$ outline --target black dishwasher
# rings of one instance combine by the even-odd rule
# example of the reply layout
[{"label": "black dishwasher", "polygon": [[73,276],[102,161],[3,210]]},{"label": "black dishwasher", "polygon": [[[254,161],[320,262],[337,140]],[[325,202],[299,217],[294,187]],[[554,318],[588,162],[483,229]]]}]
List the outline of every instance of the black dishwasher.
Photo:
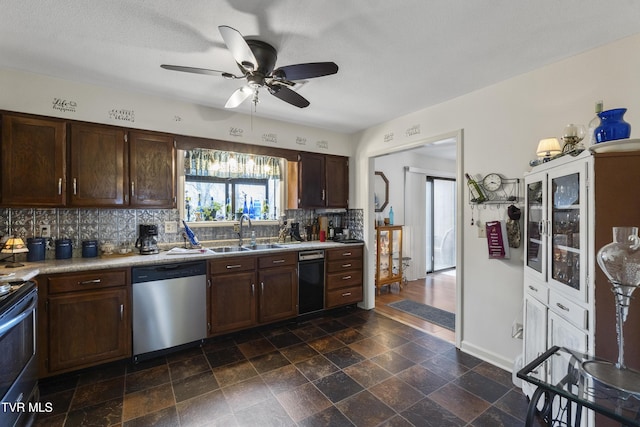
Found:
[{"label": "black dishwasher", "polygon": [[324,265],[324,250],[299,251],[298,273],[299,279],[299,288],[298,292],[299,304],[299,315],[307,314],[323,310],[324,308],[324,280],[325,276]]}]

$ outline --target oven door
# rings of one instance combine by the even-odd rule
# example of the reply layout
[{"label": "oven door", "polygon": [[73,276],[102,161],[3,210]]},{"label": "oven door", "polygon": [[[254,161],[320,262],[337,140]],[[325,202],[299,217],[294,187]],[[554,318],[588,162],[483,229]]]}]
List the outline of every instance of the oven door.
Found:
[{"label": "oven door", "polygon": [[0,318],[0,369],[0,396],[2,396],[2,410],[0,414],[0,426],[19,426],[30,425],[36,416],[34,403],[38,400],[36,350],[36,320],[37,290],[33,289],[19,301]]}]

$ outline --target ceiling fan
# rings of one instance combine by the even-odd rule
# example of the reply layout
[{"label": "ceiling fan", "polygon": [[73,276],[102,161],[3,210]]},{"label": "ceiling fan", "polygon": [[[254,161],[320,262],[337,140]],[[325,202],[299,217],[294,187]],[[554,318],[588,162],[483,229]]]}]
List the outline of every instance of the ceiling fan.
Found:
[{"label": "ceiling fan", "polygon": [[258,101],[258,90],[266,87],[269,92],[276,97],[299,108],[307,107],[310,102],[291,88],[296,87],[296,81],[319,77],[337,73],[339,67],[333,62],[321,62],[297,64],[285,66],[274,69],[277,57],[277,50],[268,43],[259,40],[245,39],[240,32],[230,26],[218,26],[219,30],[226,45],[240,69],[241,75],[215,70],[174,65],[162,64],[163,69],[200,74],[221,76],[228,79],[246,79],[247,84],[234,92],[226,102],[225,108],[235,108],[252,95],[254,106]]}]

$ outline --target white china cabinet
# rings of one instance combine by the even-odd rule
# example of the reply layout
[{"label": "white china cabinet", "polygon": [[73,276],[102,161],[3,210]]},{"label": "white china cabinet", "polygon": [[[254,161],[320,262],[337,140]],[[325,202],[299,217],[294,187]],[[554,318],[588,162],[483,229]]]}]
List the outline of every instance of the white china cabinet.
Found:
[{"label": "white china cabinet", "polygon": [[[591,214],[589,201],[594,199],[588,182],[593,175],[593,159],[590,152],[584,152],[575,157],[567,156],[537,166],[525,176],[525,223],[524,322],[524,361],[525,365],[554,345],[564,346],[582,352],[593,353],[593,287],[590,283],[593,268],[592,233],[589,221]],[[567,363],[559,359],[556,363]],[[524,390],[528,394],[533,390]]]}]

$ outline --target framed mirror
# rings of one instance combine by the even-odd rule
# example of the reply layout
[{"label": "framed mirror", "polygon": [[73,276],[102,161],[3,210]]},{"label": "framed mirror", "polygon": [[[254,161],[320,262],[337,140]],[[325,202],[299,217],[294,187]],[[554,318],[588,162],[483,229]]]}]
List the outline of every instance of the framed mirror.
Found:
[{"label": "framed mirror", "polygon": [[383,212],[389,201],[389,182],[387,178],[382,171],[376,171],[374,177],[374,200],[375,212]]}]

